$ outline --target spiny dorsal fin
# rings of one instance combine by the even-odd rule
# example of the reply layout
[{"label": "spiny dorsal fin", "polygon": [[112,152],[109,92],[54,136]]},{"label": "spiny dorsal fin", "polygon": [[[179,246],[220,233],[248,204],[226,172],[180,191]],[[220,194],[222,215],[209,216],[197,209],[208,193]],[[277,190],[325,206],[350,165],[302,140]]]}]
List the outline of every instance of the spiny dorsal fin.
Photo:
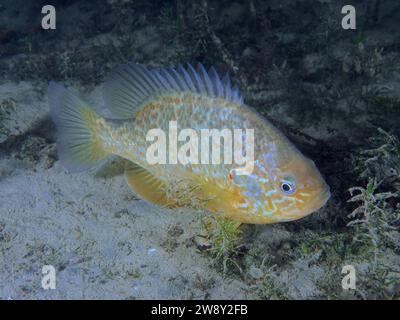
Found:
[{"label": "spiny dorsal fin", "polygon": [[176,68],[171,67],[151,70],[140,64],[129,63],[116,67],[107,79],[103,88],[105,103],[115,117],[121,119],[133,118],[139,109],[150,100],[159,96],[176,93],[190,92],[214,98],[220,98],[228,100],[239,105],[243,105],[243,97],[235,86],[232,88],[228,74],[221,80],[214,68],[212,68],[207,72],[201,63],[196,70],[188,63],[186,70],[181,64]]}]

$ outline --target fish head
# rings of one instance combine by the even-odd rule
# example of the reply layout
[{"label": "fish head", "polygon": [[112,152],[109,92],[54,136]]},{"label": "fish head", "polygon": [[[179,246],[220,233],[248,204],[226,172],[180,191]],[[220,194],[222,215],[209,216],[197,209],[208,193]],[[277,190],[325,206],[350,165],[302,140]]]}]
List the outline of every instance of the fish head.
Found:
[{"label": "fish head", "polygon": [[241,177],[244,197],[244,203],[243,207],[252,215],[256,217],[254,221],[257,223],[272,223],[296,220],[306,216],[314,212],[323,207],[330,197],[330,188],[324,180],[314,162],[304,156],[300,152],[296,151],[289,155],[286,153],[284,157],[279,158],[275,157],[272,161],[257,161],[253,174]]},{"label": "fish head", "polygon": [[273,214],[274,218],[279,221],[290,221],[299,219],[308,215],[318,210],[324,206],[330,197],[330,188],[321,175],[314,162],[300,154],[296,153],[294,157],[277,167],[271,177],[271,183],[264,186],[268,189],[277,191],[270,196],[270,205],[273,209],[267,208],[265,209],[276,210]]}]

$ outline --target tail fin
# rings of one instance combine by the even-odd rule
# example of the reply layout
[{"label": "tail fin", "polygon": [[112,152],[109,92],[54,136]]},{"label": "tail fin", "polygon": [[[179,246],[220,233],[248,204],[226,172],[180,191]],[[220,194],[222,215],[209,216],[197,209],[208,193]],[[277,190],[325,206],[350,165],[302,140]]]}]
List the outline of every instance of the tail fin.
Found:
[{"label": "tail fin", "polygon": [[70,171],[76,172],[85,170],[97,164],[110,154],[104,150],[98,137],[98,124],[97,120],[101,118],[84,102],[71,92],[62,86],[54,82],[50,82],[48,93],[50,112],[52,118],[56,125],[57,131],[57,146],[60,162]]}]

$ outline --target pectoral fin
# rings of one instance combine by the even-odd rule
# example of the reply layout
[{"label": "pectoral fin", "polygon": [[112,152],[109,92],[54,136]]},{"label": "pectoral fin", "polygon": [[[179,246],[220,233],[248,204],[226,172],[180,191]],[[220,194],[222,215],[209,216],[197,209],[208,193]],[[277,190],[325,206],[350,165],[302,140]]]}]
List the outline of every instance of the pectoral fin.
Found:
[{"label": "pectoral fin", "polygon": [[172,205],[166,194],[166,184],[144,168],[133,163],[129,163],[125,169],[125,177],[128,184],[132,190],[142,198],[154,204],[161,206],[167,207],[169,208],[174,206]]}]

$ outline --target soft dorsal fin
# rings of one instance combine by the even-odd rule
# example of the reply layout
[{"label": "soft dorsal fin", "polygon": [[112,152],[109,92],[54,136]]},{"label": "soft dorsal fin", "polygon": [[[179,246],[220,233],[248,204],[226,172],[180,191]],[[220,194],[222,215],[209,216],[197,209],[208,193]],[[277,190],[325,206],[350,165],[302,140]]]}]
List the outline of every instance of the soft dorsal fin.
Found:
[{"label": "soft dorsal fin", "polygon": [[217,73],[213,67],[207,72],[201,63],[196,70],[188,63],[186,70],[181,64],[176,68],[171,67],[151,70],[140,64],[129,63],[116,67],[111,73],[104,84],[103,91],[104,99],[107,106],[115,117],[119,119],[126,119],[133,118],[137,110],[149,101],[159,96],[170,94],[186,92],[190,92],[214,98],[222,98],[233,102],[239,105],[243,105],[243,97],[236,87],[231,87],[229,76],[227,75],[221,80]]}]

